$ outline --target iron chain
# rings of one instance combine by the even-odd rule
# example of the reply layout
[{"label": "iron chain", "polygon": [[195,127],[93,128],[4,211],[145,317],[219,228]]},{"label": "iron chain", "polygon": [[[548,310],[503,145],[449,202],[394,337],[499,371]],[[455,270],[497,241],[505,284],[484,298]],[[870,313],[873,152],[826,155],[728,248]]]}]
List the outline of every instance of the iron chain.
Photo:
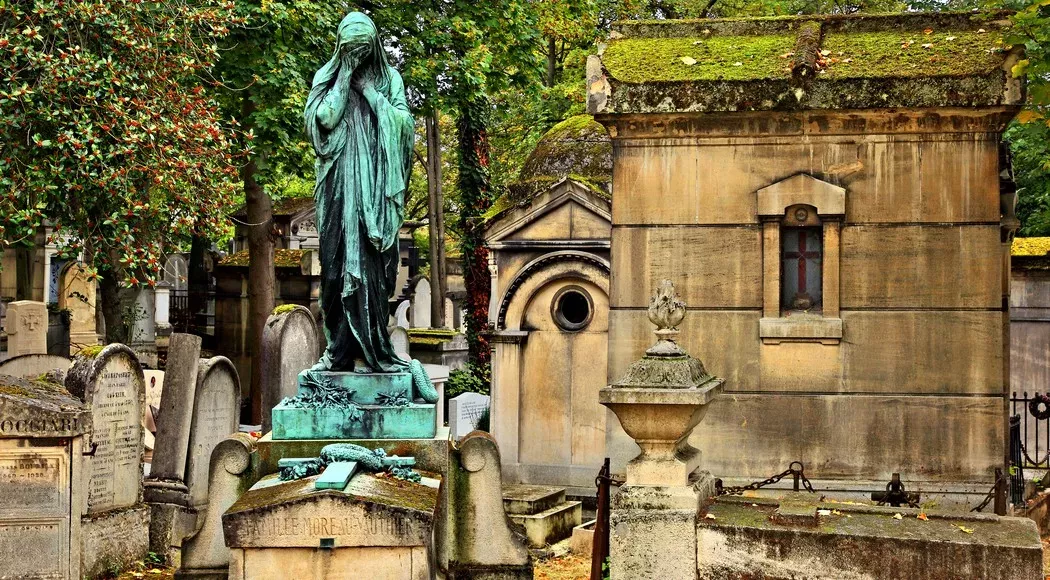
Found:
[{"label": "iron chain", "polygon": [[748,485],[724,487],[720,479],[716,479],[716,495],[737,495],[747,491],[753,491],[778,482],[788,475],[793,475],[797,474],[801,483],[808,492],[816,493],[811,484],[804,474],[804,465],[799,461],[795,461],[790,464],[788,469],[780,473],[763,480],[753,482]]},{"label": "iron chain", "polygon": [[1002,484],[1007,477],[1005,473],[999,477],[986,495],[983,501],[969,511],[973,512],[981,512],[994,498],[1001,482]]}]

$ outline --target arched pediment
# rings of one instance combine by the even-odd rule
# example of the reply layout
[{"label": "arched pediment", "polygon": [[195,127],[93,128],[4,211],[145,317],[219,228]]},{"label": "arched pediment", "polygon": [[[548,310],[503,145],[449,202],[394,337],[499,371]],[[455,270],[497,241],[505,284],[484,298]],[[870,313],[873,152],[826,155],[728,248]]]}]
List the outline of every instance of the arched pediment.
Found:
[{"label": "arched pediment", "polygon": [[497,329],[504,330],[508,328],[508,319],[515,328],[520,324],[520,319],[529,298],[536,290],[552,281],[565,278],[578,278],[588,280],[608,292],[610,266],[607,261],[593,254],[579,251],[561,251],[544,255],[527,264],[510,283],[500,300],[497,318]]}]

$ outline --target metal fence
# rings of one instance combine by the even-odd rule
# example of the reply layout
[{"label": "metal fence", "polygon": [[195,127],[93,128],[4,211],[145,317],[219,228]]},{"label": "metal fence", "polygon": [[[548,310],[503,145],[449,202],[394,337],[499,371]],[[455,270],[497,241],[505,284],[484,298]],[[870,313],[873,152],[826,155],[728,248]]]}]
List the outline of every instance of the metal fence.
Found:
[{"label": "metal fence", "polygon": [[1023,392],[1019,395],[1014,391],[1010,398],[1010,415],[1018,417],[1018,436],[1020,444],[1020,451],[1021,467],[1050,469],[1050,393],[1033,393]]}]

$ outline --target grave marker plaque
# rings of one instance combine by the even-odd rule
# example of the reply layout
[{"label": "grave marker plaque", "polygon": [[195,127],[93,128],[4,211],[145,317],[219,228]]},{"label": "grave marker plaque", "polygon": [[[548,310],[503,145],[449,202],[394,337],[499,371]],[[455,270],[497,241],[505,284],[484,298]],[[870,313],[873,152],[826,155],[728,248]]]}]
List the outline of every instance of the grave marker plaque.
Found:
[{"label": "grave marker plaque", "polygon": [[186,469],[186,484],[189,491],[191,506],[200,506],[208,502],[209,462],[213,449],[228,436],[238,431],[239,400],[240,388],[239,380],[235,367],[226,357],[216,357],[201,361],[198,373],[198,381]]},{"label": "grave marker plaque", "polygon": [[141,417],[141,406],[145,392],[143,372],[134,353],[126,345],[112,344],[105,348],[94,358],[78,356],[67,378],[67,386],[72,393],[82,397],[91,410],[93,429],[90,442],[94,454],[87,460],[88,483],[87,488],[87,514],[94,514],[134,505],[140,501],[141,493],[143,451]]},{"label": "grave marker plaque", "polygon": [[449,400],[449,425],[452,436],[457,440],[465,436],[476,429],[481,418],[490,405],[490,396],[474,393],[464,393]]}]

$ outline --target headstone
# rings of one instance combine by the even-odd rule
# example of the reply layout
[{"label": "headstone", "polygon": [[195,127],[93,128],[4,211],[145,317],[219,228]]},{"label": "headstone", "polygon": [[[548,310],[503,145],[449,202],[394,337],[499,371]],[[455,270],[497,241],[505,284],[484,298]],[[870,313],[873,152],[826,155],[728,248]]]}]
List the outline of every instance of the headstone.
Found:
[{"label": "headstone", "polygon": [[409,359],[409,336],[407,330],[399,326],[395,326],[390,331],[390,339],[395,353],[405,359]]},{"label": "headstone", "polygon": [[79,468],[85,434],[90,431],[91,418],[86,406],[57,384],[0,375],[0,515],[0,578],[41,578],[72,579],[81,578],[79,545],[70,539],[79,537],[82,474]]},{"label": "headstone", "polygon": [[140,288],[135,295],[135,301],[131,310],[130,333],[128,339],[129,345],[143,363],[153,368],[157,367],[156,327],[155,316],[155,291],[151,288]]},{"label": "headstone", "polygon": [[318,361],[323,347],[319,342],[315,322],[310,310],[302,306],[297,305],[291,308],[279,307],[277,312],[269,317],[264,328],[263,345],[264,383],[262,389],[263,407],[262,411],[263,431],[268,432],[271,428],[271,409],[285,398],[296,396],[298,388],[298,376],[301,371],[309,368]]},{"label": "headstone", "polygon": [[185,481],[188,488],[191,508],[200,506],[208,502],[208,466],[212,452],[219,443],[232,434],[238,432],[240,385],[238,374],[231,361],[225,357],[214,357],[200,362],[189,443]]},{"label": "headstone", "polygon": [[450,431],[454,440],[459,440],[478,427],[478,423],[485,411],[489,409],[491,396],[467,392],[449,400],[449,423]]},{"label": "headstone", "polygon": [[155,313],[154,317],[157,333],[161,336],[168,336],[171,331],[170,317],[171,299],[171,284],[166,281],[162,281],[156,285],[155,294]]},{"label": "headstone", "polygon": [[181,565],[175,575],[176,580],[184,580],[206,578],[226,578],[229,571],[230,551],[225,544],[222,523],[222,516],[246,490],[256,483],[259,477],[256,471],[257,463],[252,461],[252,454],[255,450],[254,439],[243,433],[235,433],[214,447],[209,462],[208,501],[203,513],[198,517],[199,523],[195,532],[182,542]]},{"label": "headstone", "polygon": [[59,309],[67,309],[70,313],[69,341],[77,350],[85,346],[98,345],[98,335],[96,331],[96,282],[90,278],[84,265],[74,262],[66,266],[60,277],[57,301]]},{"label": "headstone", "polygon": [[55,355],[43,354],[29,354],[7,359],[0,363],[0,375],[9,375],[21,378],[35,379],[54,372],[55,376],[63,378],[71,363],[69,358]]},{"label": "headstone", "polygon": [[430,328],[432,323],[431,314],[431,287],[429,282],[426,278],[422,278],[417,282],[412,300],[411,317],[412,328]]},{"label": "headstone", "polygon": [[455,329],[455,307],[453,301],[449,298],[444,298],[444,314],[445,318],[443,327],[449,329]]},{"label": "headstone", "polygon": [[406,329],[410,328],[411,324],[409,320],[409,313],[411,306],[411,301],[405,300],[398,304],[395,313],[395,324],[400,327]]},{"label": "headstone", "polygon": [[93,428],[86,455],[83,459],[86,479],[84,516],[81,521],[81,566],[84,576],[94,577],[109,567],[127,565],[144,557],[148,549],[149,509],[142,505],[143,435],[141,408],[145,391],[143,372],[135,354],[129,347],[121,344],[111,344],[97,352],[91,350],[81,351],[66,376],[66,390],[85,401],[91,413]]},{"label": "headstone", "polygon": [[445,533],[439,535],[437,557],[439,564],[448,569],[452,578],[501,578],[507,580],[531,580],[533,576],[532,560],[523,537],[512,528],[504,508],[499,450],[494,439],[486,433],[472,433],[451,450],[446,493],[458,503],[447,508]]},{"label": "headstone", "polygon": [[167,392],[162,395],[154,454],[145,500],[150,503],[165,503],[186,505],[185,495],[188,491],[185,484],[185,474],[195,406],[195,397],[198,390],[198,365],[202,339],[198,336],[174,332],[170,338],[167,362],[167,368],[164,385]]},{"label": "headstone", "polygon": [[6,321],[6,329],[8,337],[8,356],[12,357],[29,354],[47,354],[47,339],[48,317],[46,305],[42,302],[24,300],[11,302],[8,306]]}]

